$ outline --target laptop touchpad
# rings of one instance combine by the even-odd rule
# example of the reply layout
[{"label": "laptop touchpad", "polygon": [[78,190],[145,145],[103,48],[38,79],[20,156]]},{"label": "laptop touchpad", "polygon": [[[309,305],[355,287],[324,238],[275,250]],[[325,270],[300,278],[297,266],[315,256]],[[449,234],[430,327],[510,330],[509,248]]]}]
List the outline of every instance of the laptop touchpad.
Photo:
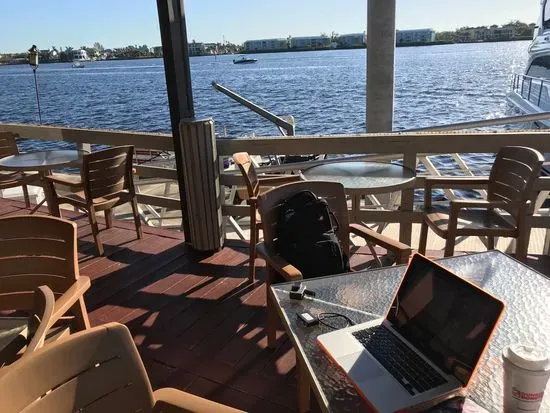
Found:
[{"label": "laptop touchpad", "polygon": [[338,360],[341,365],[355,381],[360,382],[367,381],[384,374],[384,370],[378,366],[376,362],[365,352],[357,352],[357,353],[341,357]]}]

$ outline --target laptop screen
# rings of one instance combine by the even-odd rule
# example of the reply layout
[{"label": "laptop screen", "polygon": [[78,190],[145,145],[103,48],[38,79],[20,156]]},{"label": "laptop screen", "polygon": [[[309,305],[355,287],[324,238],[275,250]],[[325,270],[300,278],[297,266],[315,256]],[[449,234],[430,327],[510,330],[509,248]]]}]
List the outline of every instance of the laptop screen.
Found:
[{"label": "laptop screen", "polygon": [[442,370],[457,377],[462,383],[467,384],[474,370],[504,306],[501,302],[455,275],[420,255],[415,255],[410,264],[387,317],[388,320],[399,333]]}]

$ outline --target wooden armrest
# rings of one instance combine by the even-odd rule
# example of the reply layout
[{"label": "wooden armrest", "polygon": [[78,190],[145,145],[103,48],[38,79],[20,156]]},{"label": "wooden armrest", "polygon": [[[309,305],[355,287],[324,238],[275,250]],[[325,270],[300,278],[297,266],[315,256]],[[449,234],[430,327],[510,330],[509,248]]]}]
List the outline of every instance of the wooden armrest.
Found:
[{"label": "wooden armrest", "polygon": [[90,278],[85,276],[80,276],[75,282],[64,294],[55,301],[54,312],[51,319],[50,327],[58,321],[61,317],[65,315],[70,308],[83,296],[84,292],[88,290],[91,285]]},{"label": "wooden armrest", "polygon": [[33,336],[25,351],[21,357],[24,358],[43,346],[46,335],[51,325],[51,320],[54,311],[55,299],[54,295],[51,289],[44,285],[42,285],[35,290],[35,300],[33,320],[32,320],[31,324],[38,323],[38,325],[34,332]]},{"label": "wooden armrest", "polygon": [[155,403],[153,407],[153,412],[172,413],[197,412],[198,413],[214,413],[218,412],[223,413],[237,413],[242,411],[178,390],[171,388],[162,388],[153,392]]},{"label": "wooden armrest", "polygon": [[297,182],[304,180],[300,173],[299,175],[277,175],[259,176],[259,186],[276,186],[288,183]]},{"label": "wooden armrest", "polygon": [[266,261],[267,265],[283,276],[287,280],[291,281],[304,279],[301,272],[295,267],[288,263],[284,258],[279,255],[270,252],[267,248],[263,242],[257,245],[257,254]]},{"label": "wooden armrest", "polygon": [[459,187],[478,188],[483,187],[489,184],[489,177],[464,177],[461,176],[457,177],[425,177],[425,188],[448,188]]},{"label": "wooden armrest", "polygon": [[353,223],[349,225],[350,232],[361,237],[367,241],[384,248],[395,253],[396,257],[397,263],[402,264],[407,263],[412,251],[409,246],[396,240],[390,238],[362,225]]},{"label": "wooden armrest", "polygon": [[57,184],[64,185],[74,188],[80,188],[84,185],[83,184],[81,180],[77,181],[68,179],[64,177],[57,175],[49,175],[51,176],[46,176],[45,178],[50,181]]},{"label": "wooden armrest", "polygon": [[480,208],[484,209],[495,208],[503,208],[510,205],[510,203],[505,201],[497,200],[490,201],[486,200],[452,200],[450,203],[451,211],[457,211],[464,208]]}]

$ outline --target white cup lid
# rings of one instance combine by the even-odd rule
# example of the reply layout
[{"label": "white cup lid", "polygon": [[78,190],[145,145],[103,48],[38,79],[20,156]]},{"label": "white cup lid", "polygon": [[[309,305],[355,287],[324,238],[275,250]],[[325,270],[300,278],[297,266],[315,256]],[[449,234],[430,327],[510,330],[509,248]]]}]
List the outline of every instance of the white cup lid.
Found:
[{"label": "white cup lid", "polygon": [[503,357],[515,365],[526,370],[537,371],[545,371],[550,369],[550,359],[547,353],[539,349],[530,346],[519,344],[512,344],[504,349],[503,353]]}]

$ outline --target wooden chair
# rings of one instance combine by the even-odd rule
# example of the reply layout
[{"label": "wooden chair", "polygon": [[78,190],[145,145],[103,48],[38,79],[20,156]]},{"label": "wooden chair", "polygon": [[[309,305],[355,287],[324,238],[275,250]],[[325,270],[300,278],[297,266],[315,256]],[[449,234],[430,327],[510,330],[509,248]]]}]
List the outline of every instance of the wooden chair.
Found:
[{"label": "wooden chair", "polygon": [[264,175],[258,177],[253,163],[248,153],[242,152],[233,154],[233,160],[238,167],[245,181],[248,200],[250,208],[250,222],[249,265],[249,281],[253,283],[255,276],[256,245],[259,239],[259,231],[262,227],[262,223],[257,211],[257,198],[260,192],[260,187],[273,187],[284,184],[303,180],[302,175]]},{"label": "wooden chair", "polygon": [[0,400],[2,400],[2,412],[7,413],[25,412],[60,413],[86,412],[91,413],[120,412],[182,412],[238,412],[238,410],[174,389],[164,388],[153,392],[140,356],[127,327],[116,323],[110,323],[71,336],[66,339],[45,347],[0,372]]},{"label": "wooden chair", "polygon": [[[24,199],[26,207],[30,209],[30,201],[27,184],[28,185],[37,183],[37,174],[29,174],[21,172],[0,172],[0,190],[21,186],[23,190]],[[15,139],[15,135],[10,132],[0,132],[0,158],[20,154]]]},{"label": "wooden chair", "polygon": [[42,284],[50,288],[55,297],[55,303],[48,327],[55,325],[48,333],[48,338],[54,340],[67,334],[72,326],[73,331],[88,329],[90,325],[83,297],[84,292],[90,287],[90,279],[79,275],[77,248],[77,227],[75,223],[48,216],[15,216],[0,219],[0,311],[17,310],[30,312],[34,307],[34,290]]},{"label": "wooden chair", "polygon": [[268,291],[267,307],[268,317],[268,346],[273,348],[275,344],[275,337],[277,321],[277,316],[269,288],[272,283],[282,278],[288,281],[300,280],[303,278],[301,272],[277,254],[274,247],[275,233],[278,217],[278,208],[282,201],[303,190],[310,190],[319,197],[324,198],[328,203],[331,210],[337,218],[339,226],[336,232],[342,246],[343,251],[350,252],[350,232],[361,237],[368,243],[380,246],[395,254],[397,263],[402,264],[407,263],[411,252],[411,247],[387,237],[359,224],[349,224],[348,210],[344,188],[340,183],[319,181],[305,181],[280,186],[258,196],[258,208],[263,224],[264,242],[257,245],[257,252],[266,262],[268,270],[268,275],[266,284]]},{"label": "wooden chair", "polygon": [[87,212],[92,229],[94,239],[99,255],[103,255],[104,251],[99,235],[99,229],[96,216],[97,212],[104,211],[107,229],[112,227],[112,208],[125,203],[131,203],[137,235],[140,240],[142,236],[142,231],[133,179],[133,171],[132,167],[134,146],[122,146],[99,151],[84,155],[80,180],[70,180],[64,177],[54,175],[46,177],[51,183],[65,185],[77,191],[63,196],[58,195],[54,185],[54,196],[58,204],[66,203]]},{"label": "wooden chair", "polygon": [[[488,249],[494,249],[496,236],[516,238],[516,258],[521,260],[526,257],[528,248],[530,229],[527,219],[532,213],[532,206],[536,195],[533,186],[540,173],[544,157],[537,151],[531,148],[510,146],[503,148],[498,152],[489,177],[444,177],[426,178],[425,186],[424,218],[422,224],[419,247],[419,252],[425,254],[429,226],[439,236],[446,239],[444,256],[453,256],[456,236],[488,236]],[[487,186],[487,200],[452,200],[449,205],[432,205],[432,188],[481,188]],[[497,209],[508,212],[511,216],[511,222],[502,216]]]},{"label": "wooden chair", "polygon": [[0,317],[0,367],[5,367],[21,357],[26,357],[43,346],[47,334],[52,325],[51,320],[53,315],[55,303],[55,298],[53,292],[48,287],[43,285],[35,289],[34,296],[34,306],[30,317]]}]

